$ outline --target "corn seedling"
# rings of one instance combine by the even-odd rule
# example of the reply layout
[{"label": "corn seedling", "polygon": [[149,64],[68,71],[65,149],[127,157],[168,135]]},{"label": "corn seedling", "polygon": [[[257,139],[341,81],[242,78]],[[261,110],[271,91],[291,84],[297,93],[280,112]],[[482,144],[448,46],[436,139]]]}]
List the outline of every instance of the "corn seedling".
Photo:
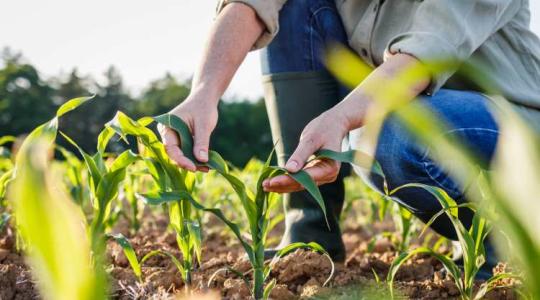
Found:
[{"label": "corn seedling", "polygon": [[[428,186],[423,184],[408,184],[392,190],[392,194],[400,190],[407,188],[421,188],[427,191],[437,199],[443,208],[440,212],[434,215],[426,225],[426,228],[444,213],[446,214],[451,221],[457,234],[459,242],[463,250],[463,272],[455,262],[446,256],[436,252],[430,248],[422,247],[400,254],[394,261],[391,266],[389,271],[387,280],[391,290],[396,273],[402,264],[415,255],[422,254],[427,254],[434,257],[441,262],[444,267],[453,279],[463,299],[479,299],[483,297],[483,293],[474,295],[474,280],[478,272],[485,261],[485,256],[484,241],[491,229],[489,222],[479,213],[474,214],[472,225],[470,229],[466,229],[458,217],[458,211],[460,207],[471,207],[471,204],[463,204],[459,205],[443,190],[437,187]],[[494,279],[490,279],[486,282],[489,284]],[[489,289],[481,289],[485,293]]]},{"label": "corn seedling", "polygon": [[[186,171],[179,168],[171,161],[167,155],[164,147],[152,130],[146,127],[154,121],[152,118],[144,118],[138,121],[134,121],[124,114],[119,111],[114,119],[106,125],[108,129],[122,137],[127,141],[126,136],[131,135],[136,137],[139,143],[144,146],[144,150],[140,153],[160,192],[166,193],[179,192],[189,195],[193,190],[196,178],[195,174]],[[189,201],[181,201],[181,198],[157,203],[150,201],[146,201],[147,204],[163,205],[168,209],[170,225],[176,233],[177,243],[182,255],[181,263],[177,265],[181,271],[182,278],[184,281],[187,290],[191,284],[193,266],[195,259],[200,263],[201,251],[201,233],[200,224],[196,217],[194,209]],[[157,117],[154,119],[159,122],[164,122],[163,117]]]},{"label": "corn seedling", "polygon": [[57,134],[58,126],[58,118],[91,98],[77,98],[67,102],[59,108],[55,118],[37,128],[26,138],[17,155],[15,176],[9,195],[10,202],[13,206],[15,222],[19,234],[24,242],[24,249],[31,265],[40,290],[46,299],[105,299],[105,288],[104,279],[101,274],[92,269],[92,258],[90,244],[85,234],[84,218],[71,199],[58,188],[60,185],[55,175],[50,173],[48,168],[53,144]]},{"label": "corn seedling", "polygon": [[[431,151],[430,157],[445,167],[447,172],[462,186],[470,186],[467,190],[467,198],[474,202],[486,201],[496,207],[499,218],[496,224],[497,228],[505,233],[511,242],[511,249],[508,253],[520,266],[524,273],[523,280],[532,298],[540,298],[540,239],[536,233],[540,227],[536,216],[538,201],[534,201],[540,193],[538,182],[540,182],[540,143],[537,132],[533,131],[510,105],[507,100],[495,95],[502,95],[485,71],[477,66],[468,63],[452,61],[423,62],[422,64],[415,64],[398,74],[397,79],[380,82],[378,86],[372,86],[366,91],[373,100],[375,113],[366,122],[374,124],[368,128],[367,145],[373,150],[378,129],[387,114],[391,112],[401,121],[406,128],[418,138],[421,143],[429,147]],[[478,165],[485,165],[476,156],[457,139],[447,134],[449,127],[432,111],[415,101],[409,102],[410,94],[409,87],[415,85],[420,77],[428,74],[432,76],[460,68],[461,75],[477,85],[494,104],[493,112],[497,118],[500,132],[494,161],[488,174],[481,184],[483,188],[471,183],[478,179]],[[371,73],[371,68],[345,48],[341,47],[329,52],[327,63],[329,68],[342,82],[351,87],[355,87]]]},{"label": "corn seedling", "polygon": [[67,187],[70,193],[72,199],[84,210],[84,206],[88,198],[87,188],[84,182],[84,178],[83,174],[86,167],[84,163],[80,160],[73,154],[63,147],[56,145],[56,149],[61,153],[65,160],[66,173],[64,177],[66,182]]},{"label": "corn seedling", "polygon": [[93,216],[90,227],[90,233],[93,249],[99,253],[103,252],[104,242],[105,238],[104,234],[106,230],[111,224],[110,219],[115,216],[111,212],[111,203],[118,198],[120,185],[126,177],[126,168],[138,159],[138,156],[129,150],[125,151],[116,157],[112,163],[107,164],[105,158],[105,150],[106,146],[113,135],[113,131],[107,127],[101,133],[98,138],[98,150],[96,154],[90,155],[81,148],[70,138],[64,134],[62,134],[65,139],[78,149],[85,163],[89,175],[88,177],[91,194],[91,200],[93,208]]},{"label": "corn seedling", "polygon": [[[277,194],[264,192],[262,186],[264,180],[271,177],[287,173],[285,169],[277,167],[270,166],[271,154],[263,166],[257,180],[255,193],[248,189],[242,180],[233,175],[225,161],[216,151],[210,151],[208,163],[202,164],[217,172],[227,180],[237,195],[241,203],[247,219],[251,241],[247,241],[242,235],[239,226],[226,218],[222,211],[216,208],[206,208],[194,199],[191,194],[181,190],[141,195],[147,203],[152,204],[175,203],[179,201],[183,203],[191,203],[195,208],[213,214],[224,222],[233,232],[243,247],[252,266],[253,272],[253,283],[251,287],[252,294],[255,299],[268,298],[271,290],[275,284],[275,280],[265,284],[270,274],[272,263],[265,265],[264,252],[267,245],[267,236],[271,223],[269,215],[270,209],[277,198]],[[181,138],[183,152],[196,162],[192,154],[193,141],[187,126],[182,120],[173,115],[165,115],[155,118],[159,122],[175,130]],[[305,171],[289,175],[304,186],[313,196],[326,215],[326,210],[322,197],[316,185]],[[295,249],[302,248],[308,248],[328,255],[323,248],[314,243],[297,243],[286,247],[277,253],[278,258]],[[247,284],[247,280],[243,275],[236,272],[244,278]]]}]

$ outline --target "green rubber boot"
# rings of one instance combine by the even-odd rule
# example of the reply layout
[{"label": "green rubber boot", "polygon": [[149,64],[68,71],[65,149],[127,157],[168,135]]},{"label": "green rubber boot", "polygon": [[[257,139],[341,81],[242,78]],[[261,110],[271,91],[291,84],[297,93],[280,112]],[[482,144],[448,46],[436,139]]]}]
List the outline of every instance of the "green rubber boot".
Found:
[{"label": "green rubber boot", "polygon": [[[314,72],[300,72],[271,74],[263,77],[265,100],[279,163],[282,167],[297,147],[302,130],[313,119],[339,102],[339,87],[335,79],[326,72],[322,71]],[[317,242],[326,249],[335,261],[343,261],[345,257],[345,251],[338,222],[344,200],[344,189],[343,176],[347,171],[343,165],[340,174],[335,182],[321,186],[321,192],[325,202],[330,230],[328,227],[321,209],[312,197],[305,191],[284,195],[285,219],[285,232],[279,245],[273,250],[265,251],[265,257],[271,258],[277,250],[284,247],[293,242]]]}]

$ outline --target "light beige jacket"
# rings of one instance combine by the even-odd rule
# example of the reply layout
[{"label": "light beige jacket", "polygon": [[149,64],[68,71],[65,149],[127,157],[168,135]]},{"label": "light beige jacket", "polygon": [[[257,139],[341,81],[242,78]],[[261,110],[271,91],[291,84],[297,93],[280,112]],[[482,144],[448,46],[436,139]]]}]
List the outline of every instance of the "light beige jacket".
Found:
[{"label": "light beige jacket", "polygon": [[[349,44],[362,58],[365,62],[373,66],[379,66],[384,60],[386,52],[395,53],[399,52],[411,54],[422,61],[431,62],[445,60],[470,61],[484,68],[492,81],[505,97],[515,104],[522,113],[540,130],[540,40],[529,28],[530,19],[529,0],[335,0],[349,39]],[[269,44],[279,29],[279,11],[288,0],[221,0],[218,6],[218,13],[227,3],[240,2],[253,7],[266,26],[266,31],[255,44],[255,48],[262,48]],[[475,89],[467,81],[455,76],[457,68],[435,76],[426,92],[430,95],[442,87],[457,89]]]}]

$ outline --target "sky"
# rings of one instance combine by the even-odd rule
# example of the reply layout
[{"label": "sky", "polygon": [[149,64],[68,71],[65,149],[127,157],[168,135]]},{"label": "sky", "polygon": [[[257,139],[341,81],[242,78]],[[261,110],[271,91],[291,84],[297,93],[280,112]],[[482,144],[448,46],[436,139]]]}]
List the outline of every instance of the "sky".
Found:
[{"label": "sky", "polygon": [[[167,71],[181,78],[189,78],[195,69],[203,48],[206,34],[209,30],[214,18],[216,0],[71,0],[3,0],[0,6],[2,13],[0,20],[0,49],[7,46],[16,51],[21,51],[27,60],[36,66],[45,78],[67,73],[76,67],[81,75],[91,75],[98,80],[103,80],[103,73],[111,64],[119,69],[126,85],[133,93],[138,93],[152,80],[161,78]],[[262,87],[260,81],[260,71],[257,52],[251,52],[240,68],[226,93],[224,98],[241,97],[255,99],[262,95]],[[531,0],[531,10],[533,17],[531,28],[540,35],[540,0]]]}]

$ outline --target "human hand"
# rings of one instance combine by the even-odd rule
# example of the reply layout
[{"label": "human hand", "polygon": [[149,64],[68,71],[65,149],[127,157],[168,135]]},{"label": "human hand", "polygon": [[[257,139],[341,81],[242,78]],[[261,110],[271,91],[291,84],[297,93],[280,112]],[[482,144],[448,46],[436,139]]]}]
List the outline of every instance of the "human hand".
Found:
[{"label": "human hand", "polygon": [[[336,161],[327,159],[318,159],[310,161],[306,164],[310,156],[320,149],[327,149],[335,151],[341,151],[342,140],[349,131],[347,120],[335,109],[331,109],[313,120],[306,126],[301,135],[298,147],[287,162],[285,167],[290,173],[295,173],[304,168],[313,180],[319,185],[335,181],[338,175],[340,167],[340,163]],[[263,189],[267,192],[287,193],[302,190],[302,186],[288,175],[282,175],[268,179],[263,182]]]},{"label": "human hand", "polygon": [[[210,137],[217,124],[218,116],[216,101],[209,101],[205,96],[195,93],[189,95],[186,100],[169,112],[181,118],[187,125],[194,138],[193,155],[199,161],[204,163],[208,161],[208,156]],[[191,161],[181,150],[181,140],[177,133],[171,129],[161,124],[157,127],[168,155],[176,164],[182,168],[192,171],[208,171],[208,168],[203,166],[196,166],[195,162]]]}]

